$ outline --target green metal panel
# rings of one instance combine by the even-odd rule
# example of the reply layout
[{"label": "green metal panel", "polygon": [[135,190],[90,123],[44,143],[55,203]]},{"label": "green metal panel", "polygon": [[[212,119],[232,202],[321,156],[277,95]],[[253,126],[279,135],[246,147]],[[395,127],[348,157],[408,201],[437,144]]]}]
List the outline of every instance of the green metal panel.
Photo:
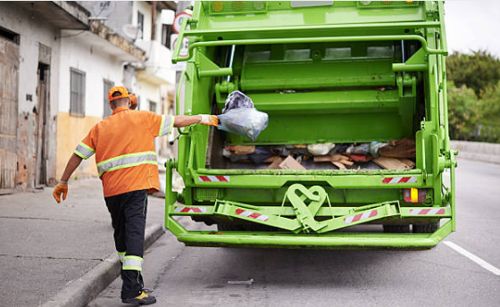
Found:
[{"label": "green metal panel", "polygon": [[[185,98],[176,109],[186,114],[211,113],[221,109],[227,94],[236,89],[246,92],[254,101],[257,108],[269,114],[269,126],[255,142],[233,135],[225,135],[228,144],[308,144],[324,142],[343,143],[381,141],[408,137],[416,140],[416,169],[406,171],[382,170],[278,170],[219,169],[207,167],[207,154],[211,145],[210,128],[203,126],[194,126],[182,130],[178,143],[178,160],[168,162],[165,213],[165,224],[181,241],[191,245],[275,246],[337,248],[354,247],[430,248],[455,229],[455,153],[450,148],[448,130],[445,65],[446,45],[442,1],[382,2],[335,1],[327,5],[307,7],[296,6],[290,1],[250,2],[195,2],[193,17],[182,25],[181,37],[189,38],[189,56],[179,56],[180,44],[174,50],[173,61],[187,61],[178,95]],[[253,210],[256,215],[268,215],[272,224],[260,223],[283,229],[276,232],[198,232],[185,229],[175,220],[174,216],[195,216],[211,220],[237,221],[242,219],[236,212],[236,208]],[[370,213],[374,209],[367,204],[375,204],[379,215],[359,222],[378,223],[392,222],[407,223],[448,220],[433,234],[352,233],[343,221],[354,212]],[[304,194],[291,202],[287,191],[297,184],[309,189],[315,186],[324,191],[325,198],[312,207]],[[427,189],[427,198],[424,204],[407,204],[402,201],[402,188]],[[183,178],[186,186],[181,195],[171,191],[171,173],[175,168]],[[386,184],[387,178],[398,177],[412,178],[408,183]],[[223,176],[228,180],[205,182],[202,176]],[[440,213],[420,216],[414,212],[414,207]],[[450,169],[450,181],[443,179],[444,169]],[[235,51],[233,61],[228,61],[233,47]],[[251,218],[242,218],[245,222],[256,222]],[[322,221],[331,216],[329,225]],[[335,230],[346,227],[341,234]]]}]

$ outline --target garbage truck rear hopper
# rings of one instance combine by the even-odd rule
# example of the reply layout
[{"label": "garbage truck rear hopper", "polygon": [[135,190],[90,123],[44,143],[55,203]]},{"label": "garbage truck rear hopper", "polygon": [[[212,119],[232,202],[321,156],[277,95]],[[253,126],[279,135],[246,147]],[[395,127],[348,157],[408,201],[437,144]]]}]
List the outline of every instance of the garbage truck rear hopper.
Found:
[{"label": "garbage truck rear hopper", "polygon": [[[176,114],[221,113],[228,93],[238,90],[249,96],[257,109],[269,114],[269,125],[255,141],[213,128],[194,126],[178,131],[178,158],[167,161],[165,215],[165,227],[186,245],[207,246],[243,246],[312,248],[431,248],[455,229],[455,152],[451,150],[448,129],[445,64],[446,41],[442,1],[341,1],[206,1],[195,1],[192,17],[183,21],[173,56],[173,63],[186,62],[177,93]],[[227,146],[270,149],[303,150],[314,144],[327,144],[339,148],[344,145],[353,148],[360,144],[394,144],[394,140],[407,140],[415,146],[413,156],[406,160],[412,167],[365,167],[351,156],[347,167],[333,163],[316,163],[327,156],[316,157],[289,155],[300,167],[271,167],[233,162],[223,154]],[[217,225],[218,231],[203,231],[185,228],[178,219],[183,216],[208,225]],[[179,174],[186,187],[181,191],[173,191],[172,180],[174,172]],[[181,48],[183,39],[188,41],[187,48]]]}]

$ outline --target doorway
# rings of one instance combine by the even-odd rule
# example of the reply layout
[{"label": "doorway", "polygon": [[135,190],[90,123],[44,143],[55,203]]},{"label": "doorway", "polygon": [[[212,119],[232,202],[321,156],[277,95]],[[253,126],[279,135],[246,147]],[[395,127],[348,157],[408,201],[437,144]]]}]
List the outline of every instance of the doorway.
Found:
[{"label": "doorway", "polygon": [[49,94],[50,66],[47,64],[39,62],[37,72],[38,80],[37,89],[38,105],[35,112],[36,116],[36,155],[35,188],[48,184],[47,183],[48,149],[47,139],[48,127],[49,101]]},{"label": "doorway", "polygon": [[19,61],[19,35],[6,29],[0,27],[0,194],[11,193],[16,186],[17,160],[17,129],[18,107],[18,83]]}]

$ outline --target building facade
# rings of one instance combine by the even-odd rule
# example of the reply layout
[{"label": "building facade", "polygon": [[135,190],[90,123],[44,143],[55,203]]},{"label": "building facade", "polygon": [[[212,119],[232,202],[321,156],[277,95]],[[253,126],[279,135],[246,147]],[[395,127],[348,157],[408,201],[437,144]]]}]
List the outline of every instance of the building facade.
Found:
[{"label": "building facade", "polygon": [[[163,10],[175,10],[175,4],[168,2],[101,2],[0,2],[0,193],[10,192],[16,189],[28,189],[55,183],[62,173],[66,162],[74,148],[94,124],[110,114],[106,91],[115,84],[124,84],[140,96],[140,109],[162,113],[169,109],[173,97],[169,97],[174,85],[174,73],[170,71],[170,51],[161,40],[168,28],[158,18]],[[82,164],[74,175],[78,178],[97,175],[93,159],[89,159]],[[140,36],[130,37],[130,29],[141,29]]]},{"label": "building facade", "polygon": [[[124,85],[135,93],[138,98],[138,109],[150,111],[160,114],[171,113],[174,99],[175,85],[175,72],[172,68],[171,61],[170,38],[172,31],[171,22],[165,22],[163,16],[170,11],[171,15],[175,15],[176,5],[173,1],[96,1],[92,2],[79,2],[97,18],[114,31],[129,40],[132,44],[145,51],[146,60],[142,62],[129,62],[125,64]],[[167,156],[171,154],[170,148],[164,140],[157,139],[157,145],[159,156]]]},{"label": "building facade", "polygon": [[54,181],[56,174],[56,141],[59,81],[61,40],[60,35],[61,29],[84,30],[88,21],[86,11],[78,5],[66,2],[24,3],[0,2],[0,122],[0,191],[9,192],[17,188],[23,189],[36,187]]}]

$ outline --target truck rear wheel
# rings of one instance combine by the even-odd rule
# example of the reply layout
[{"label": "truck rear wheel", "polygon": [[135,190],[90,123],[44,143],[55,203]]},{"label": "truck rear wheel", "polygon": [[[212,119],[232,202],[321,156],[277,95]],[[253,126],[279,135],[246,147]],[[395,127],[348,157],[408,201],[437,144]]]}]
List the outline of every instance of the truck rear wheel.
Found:
[{"label": "truck rear wheel", "polygon": [[404,225],[383,224],[383,229],[385,233],[409,233],[410,231],[410,227],[409,223],[408,225],[402,224]]},{"label": "truck rear wheel", "polygon": [[439,222],[430,222],[432,223],[420,224],[413,224],[413,232],[416,233],[432,233],[436,231],[439,227]]}]

